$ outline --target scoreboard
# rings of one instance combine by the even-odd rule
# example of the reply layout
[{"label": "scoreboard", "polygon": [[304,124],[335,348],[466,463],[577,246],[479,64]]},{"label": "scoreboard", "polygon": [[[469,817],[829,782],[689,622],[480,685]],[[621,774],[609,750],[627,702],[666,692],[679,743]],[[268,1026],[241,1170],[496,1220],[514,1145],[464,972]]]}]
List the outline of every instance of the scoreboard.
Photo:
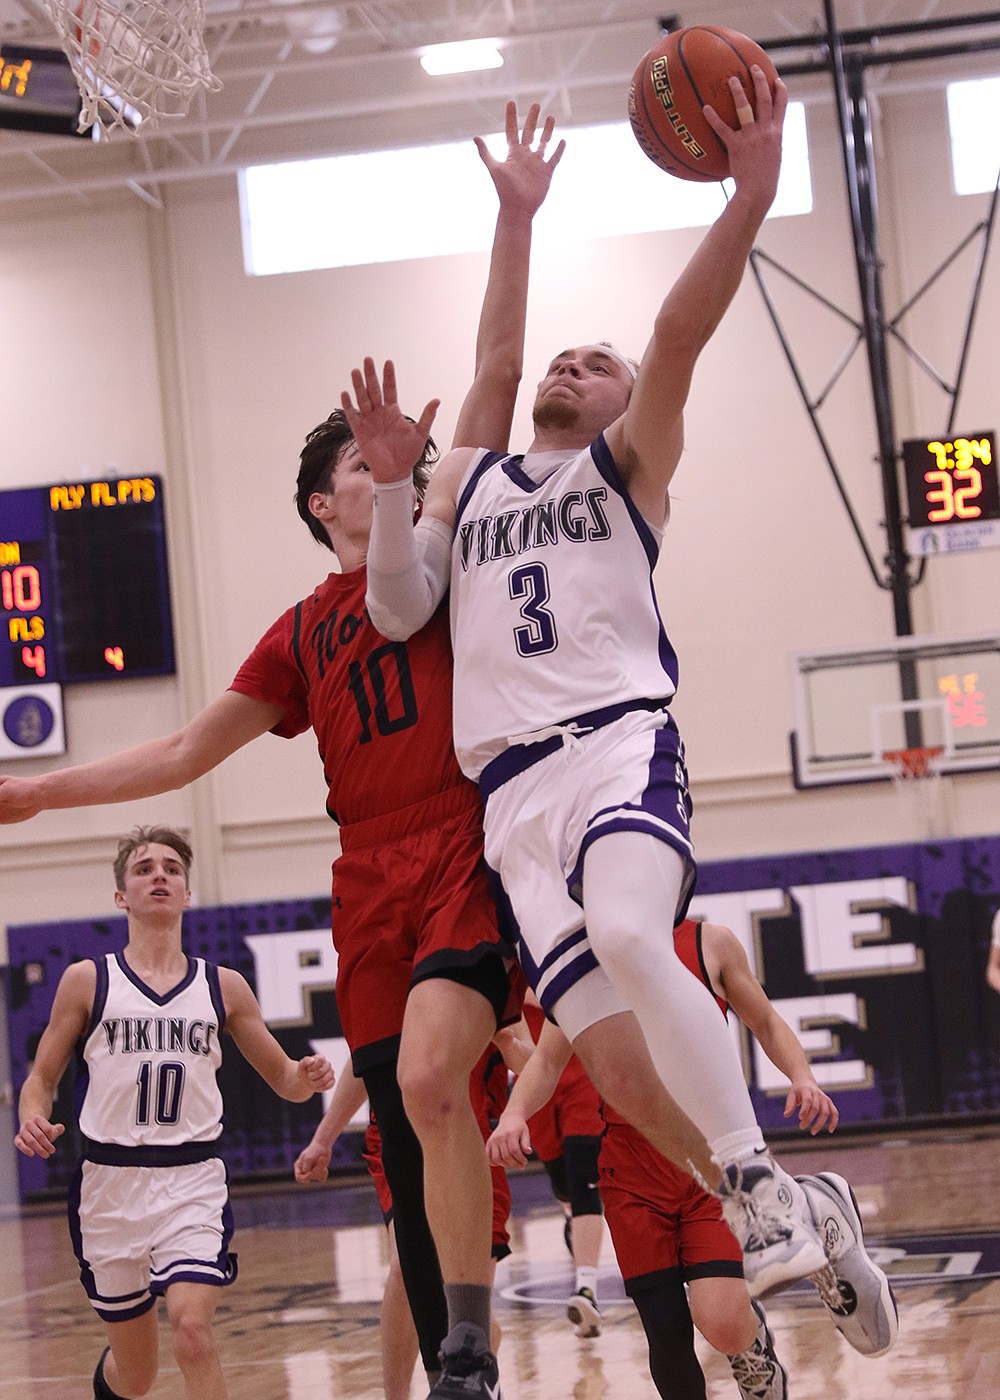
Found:
[{"label": "scoreboard", "polygon": [[0,127],[69,135],[91,135],[90,128],[82,133],[77,130],[83,102],[68,57],[60,49],[17,46],[4,42],[0,44]]},{"label": "scoreboard", "polygon": [[174,645],[167,564],[162,480],[154,475],[74,482],[0,492],[0,689],[42,682],[69,684],[175,673]]},{"label": "scoreboard", "polygon": [[995,432],[985,431],[963,435],[947,435],[941,438],[905,440],[901,446],[908,501],[909,553],[924,556],[944,552],[966,551],[1000,546],[1000,496]]}]

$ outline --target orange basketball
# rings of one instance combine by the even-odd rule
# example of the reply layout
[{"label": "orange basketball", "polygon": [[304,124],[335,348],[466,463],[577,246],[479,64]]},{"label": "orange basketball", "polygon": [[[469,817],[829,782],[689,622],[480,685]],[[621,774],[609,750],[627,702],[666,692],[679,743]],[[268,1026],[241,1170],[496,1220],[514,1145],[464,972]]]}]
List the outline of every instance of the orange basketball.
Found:
[{"label": "orange basketball", "polygon": [[761,67],[773,92],[778,75],[773,63],[761,47],[738,31],[716,26],[695,26],[673,31],[647,52],[637,66],[629,92],[628,108],[632,129],[642,150],[658,167],[680,178],[693,181],[721,181],[730,174],[727,151],[702,114],[703,105],[710,104],[731,127],[738,127],[735,104],[729,85],[730,76],[739,76],[752,106],[757,106],[750,66],[755,63]]}]

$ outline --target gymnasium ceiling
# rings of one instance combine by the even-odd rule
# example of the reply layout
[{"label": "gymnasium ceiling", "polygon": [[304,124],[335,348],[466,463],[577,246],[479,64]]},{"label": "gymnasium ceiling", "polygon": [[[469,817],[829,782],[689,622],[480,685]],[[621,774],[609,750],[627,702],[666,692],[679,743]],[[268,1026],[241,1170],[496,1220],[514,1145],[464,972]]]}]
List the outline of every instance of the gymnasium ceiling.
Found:
[{"label": "gymnasium ceiling", "polygon": [[[722,23],[762,40],[823,34],[826,24],[823,0],[714,0],[669,0],[659,9],[652,0],[372,0],[332,5],[325,0],[208,0],[207,46],[221,92],[196,97],[187,118],[164,119],[158,131],[102,143],[0,129],[0,204],[43,198],[88,202],[106,191],[128,188],[137,197],[157,204],[167,185],[227,174],[247,163],[454,139],[501,128],[504,99],[541,100],[564,127],[622,118],[628,82],[638,57],[659,38],[659,17],[676,15],[682,24]],[[840,30],[948,19],[973,13],[990,20],[995,35],[1000,15],[957,0],[834,0]],[[430,78],[417,63],[423,46],[473,36],[500,40],[505,64],[497,71]],[[0,44],[55,45],[55,34],[38,0],[0,0]],[[829,92],[828,78],[799,79],[795,97]],[[993,53],[987,71],[1000,71],[1000,54]]]}]

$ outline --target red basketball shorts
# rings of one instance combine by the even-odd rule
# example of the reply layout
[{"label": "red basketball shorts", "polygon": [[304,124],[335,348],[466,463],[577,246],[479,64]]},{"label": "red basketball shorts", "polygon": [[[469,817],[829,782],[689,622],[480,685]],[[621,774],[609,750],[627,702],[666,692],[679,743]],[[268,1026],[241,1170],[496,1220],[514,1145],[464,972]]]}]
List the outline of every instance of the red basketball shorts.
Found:
[{"label": "red basketball shorts", "polygon": [[560,1078],[555,1092],[547,1104],[528,1120],[531,1144],[536,1156],[543,1162],[551,1162],[563,1155],[563,1141],[568,1136],[599,1137],[604,1133],[605,1126],[600,1113],[600,1098],[575,1055],[570,1061]]},{"label": "red basketball shorts", "polygon": [[[509,1236],[507,1225],[511,1210],[511,1193],[505,1169],[494,1165],[491,1169],[492,1191],[492,1257],[498,1260],[510,1255]],[[383,1218],[387,1225],[391,1222],[393,1211],[392,1197],[383,1170],[381,1152],[381,1139],[377,1124],[373,1119],[367,1128],[363,1155],[375,1188]],[[487,1123],[484,1132],[484,1141],[489,1135],[490,1129]]]},{"label": "red basketball shorts", "polygon": [[432,976],[450,977],[483,992],[495,1007],[499,1022],[518,1015],[519,1007],[505,1005],[510,997],[510,950],[499,933],[494,902],[489,891],[483,859],[482,809],[475,786],[465,783],[424,802],[388,815],[342,828],[342,855],[334,862],[332,931],[339,959],[336,993],[342,1028],[352,1052],[355,1073],[395,1057],[408,993],[413,983]]},{"label": "red basketball shorts", "polygon": [[739,1245],[723,1219],[719,1202],[659,1153],[631,1126],[609,1121],[602,1145],[600,1161],[600,1189],[606,1216],[627,1294],[649,1285],[650,1277],[679,1267],[685,1278],[716,1276],[742,1277],[742,1255]]}]

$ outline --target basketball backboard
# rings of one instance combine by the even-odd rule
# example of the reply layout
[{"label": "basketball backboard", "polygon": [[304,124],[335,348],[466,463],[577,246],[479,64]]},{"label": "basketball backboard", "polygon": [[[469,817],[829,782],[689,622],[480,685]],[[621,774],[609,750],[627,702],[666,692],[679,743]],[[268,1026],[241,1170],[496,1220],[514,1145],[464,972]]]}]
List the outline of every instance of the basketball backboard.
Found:
[{"label": "basketball backboard", "polygon": [[962,638],[904,637],[875,646],[847,650],[833,649],[794,654],[789,660],[794,725],[791,737],[793,780],[798,788],[889,780],[893,766],[882,757],[887,752],[930,745],[941,750],[939,768],[945,774],[1000,768],[1000,635],[983,635]]}]

